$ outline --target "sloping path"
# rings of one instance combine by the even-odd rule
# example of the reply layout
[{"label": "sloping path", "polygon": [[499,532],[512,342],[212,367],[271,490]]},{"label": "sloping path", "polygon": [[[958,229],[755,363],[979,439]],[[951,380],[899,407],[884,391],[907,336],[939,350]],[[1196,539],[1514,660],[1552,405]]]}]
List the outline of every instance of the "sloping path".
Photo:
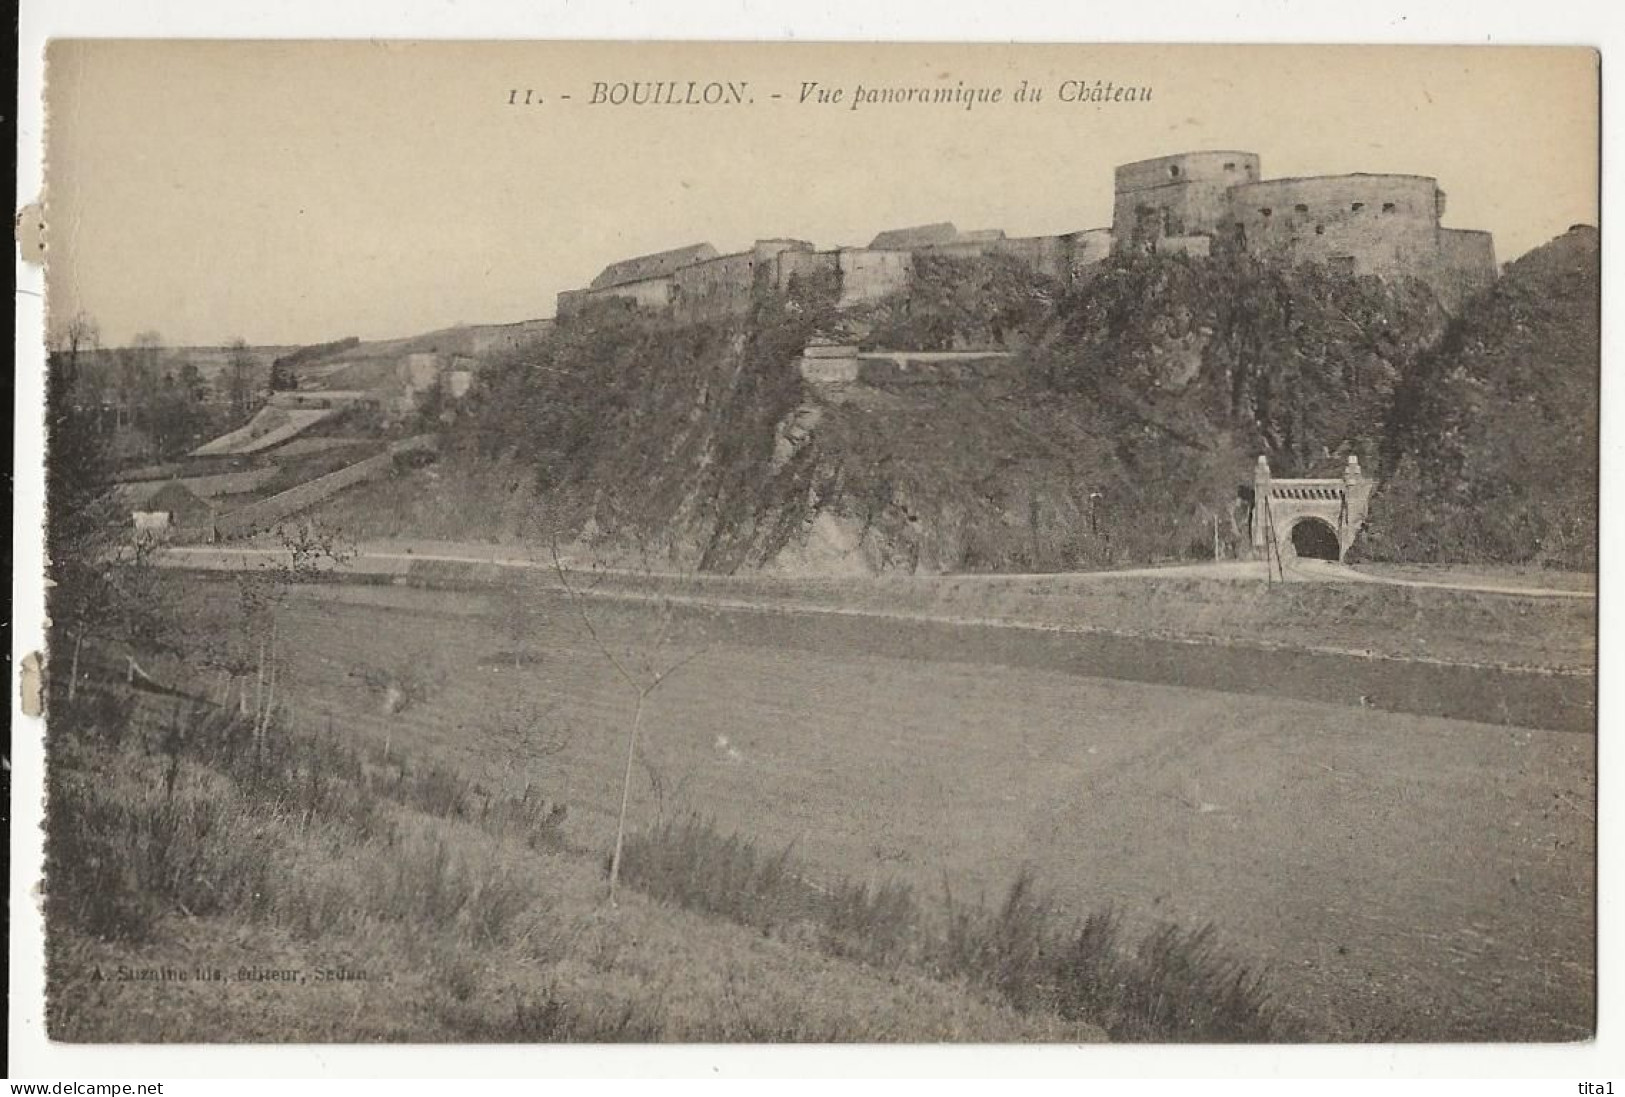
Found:
[{"label": "sloping path", "polygon": [[1524,597],[1546,598],[1596,599],[1595,590],[1577,590],[1523,585],[1512,582],[1474,581],[1435,581],[1366,573],[1357,569],[1327,561],[1300,559],[1286,562],[1285,567],[1289,579],[1300,578],[1313,581],[1374,583],[1397,586],[1477,593],[1500,594]]}]

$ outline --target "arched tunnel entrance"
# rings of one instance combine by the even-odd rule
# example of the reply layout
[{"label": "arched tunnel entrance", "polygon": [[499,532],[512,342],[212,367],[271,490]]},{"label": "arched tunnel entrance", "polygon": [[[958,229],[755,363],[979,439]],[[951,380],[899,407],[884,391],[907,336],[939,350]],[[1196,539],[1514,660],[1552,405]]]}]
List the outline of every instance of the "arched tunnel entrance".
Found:
[{"label": "arched tunnel entrance", "polygon": [[1337,534],[1330,524],[1318,518],[1306,518],[1297,522],[1291,529],[1290,537],[1293,549],[1297,557],[1338,561],[1341,555],[1341,548]]}]

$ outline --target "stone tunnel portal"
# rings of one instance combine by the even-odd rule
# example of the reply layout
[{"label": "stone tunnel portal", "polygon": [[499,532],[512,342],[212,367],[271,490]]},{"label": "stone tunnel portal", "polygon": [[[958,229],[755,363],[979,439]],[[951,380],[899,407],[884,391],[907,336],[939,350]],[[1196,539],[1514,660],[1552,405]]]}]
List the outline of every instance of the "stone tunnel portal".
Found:
[{"label": "stone tunnel portal", "polygon": [[1297,557],[1335,561],[1340,560],[1341,552],[1338,535],[1329,523],[1319,518],[1304,518],[1293,525],[1290,536],[1292,547]]},{"label": "stone tunnel portal", "polygon": [[1366,518],[1374,483],[1363,475],[1357,458],[1350,455],[1341,477],[1320,479],[1274,479],[1265,456],[1259,456],[1255,470],[1252,545],[1255,555],[1278,559],[1291,555],[1342,562]]}]

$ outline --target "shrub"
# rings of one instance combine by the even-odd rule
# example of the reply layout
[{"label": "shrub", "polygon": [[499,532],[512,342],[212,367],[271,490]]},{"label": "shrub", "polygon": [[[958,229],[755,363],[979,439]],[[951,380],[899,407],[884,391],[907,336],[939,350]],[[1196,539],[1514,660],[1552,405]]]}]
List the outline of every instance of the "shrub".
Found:
[{"label": "shrub", "polygon": [[144,940],[157,916],[171,909],[199,917],[250,908],[273,888],[274,864],[256,839],[256,822],[239,798],[216,790],[194,790],[182,795],[162,792],[158,782],[147,782],[139,789],[126,789],[116,800],[95,788],[65,783],[55,785],[47,831],[46,892],[52,921],[104,939]]},{"label": "shrub", "polygon": [[[197,703],[162,718],[150,738],[117,746],[93,724],[73,738],[52,740],[50,812],[47,822],[47,900],[53,932],[72,928],[96,938],[142,940],[160,915],[172,911],[198,916],[233,914],[274,919],[297,933],[318,934],[342,918],[373,917],[436,931],[453,930],[473,945],[505,942],[516,919],[537,900],[532,891],[498,864],[478,865],[439,839],[400,843],[388,802],[438,818],[464,818],[497,841],[518,840],[530,848],[561,847],[566,808],[539,796],[495,796],[442,764],[414,770],[403,758],[392,779],[364,762],[361,751],[331,734],[300,733],[275,714],[258,732],[252,719]],[[396,848],[390,860],[369,862],[359,881],[312,879],[277,868],[288,858],[310,853],[304,837],[319,828],[346,857],[378,843]],[[123,706],[82,694],[79,712],[141,711],[133,697]]]},{"label": "shrub", "polygon": [[1109,909],[1095,912],[1070,926],[1062,924],[1028,870],[1020,871],[998,908],[959,905],[947,891],[939,918],[924,910],[908,885],[891,880],[876,887],[843,879],[827,889],[809,880],[788,851],[765,856],[750,839],[720,833],[710,820],[692,817],[678,823],[666,822],[627,841],[622,879],[656,898],[772,932],[812,925],[826,951],[879,966],[911,964],[939,977],[985,987],[1022,1012],[1052,1012],[1067,1020],[1099,1023],[1114,1039],[1148,1041],[1267,1041],[1283,1039],[1292,1028],[1273,1003],[1264,975],[1223,949],[1211,924],[1193,931],[1170,925],[1156,926],[1135,944],[1126,943],[1118,915]]}]

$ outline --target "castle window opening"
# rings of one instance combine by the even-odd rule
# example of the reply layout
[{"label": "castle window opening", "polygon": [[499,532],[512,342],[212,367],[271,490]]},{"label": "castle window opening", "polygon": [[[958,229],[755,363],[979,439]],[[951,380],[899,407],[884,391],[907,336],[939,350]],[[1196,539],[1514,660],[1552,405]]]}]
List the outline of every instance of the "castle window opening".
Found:
[{"label": "castle window opening", "polygon": [[1351,204],[1351,211],[1356,212],[1363,210],[1365,203],[1356,201]]},{"label": "castle window opening", "polygon": [[1325,227],[1322,223],[1315,226],[1315,235],[1324,235]]},{"label": "castle window opening", "polygon": [[1178,177],[1180,174],[1180,168],[1176,165],[1170,165],[1169,170],[1170,177]]},{"label": "castle window opening", "polygon": [[1300,203],[1295,206],[1295,211],[1299,213],[1308,213],[1308,204]]},{"label": "castle window opening", "polygon": [[1382,206],[1382,212],[1386,213],[1390,213],[1394,212],[1396,208],[1396,204],[1392,202],[1385,202]]},{"label": "castle window opening", "polygon": [[1223,170],[1228,171],[1232,171],[1236,170],[1236,162],[1225,162],[1223,165]]},{"label": "castle window opening", "polygon": [[1271,217],[1273,210],[1268,207],[1264,207],[1259,209],[1260,215],[1266,218]]}]

